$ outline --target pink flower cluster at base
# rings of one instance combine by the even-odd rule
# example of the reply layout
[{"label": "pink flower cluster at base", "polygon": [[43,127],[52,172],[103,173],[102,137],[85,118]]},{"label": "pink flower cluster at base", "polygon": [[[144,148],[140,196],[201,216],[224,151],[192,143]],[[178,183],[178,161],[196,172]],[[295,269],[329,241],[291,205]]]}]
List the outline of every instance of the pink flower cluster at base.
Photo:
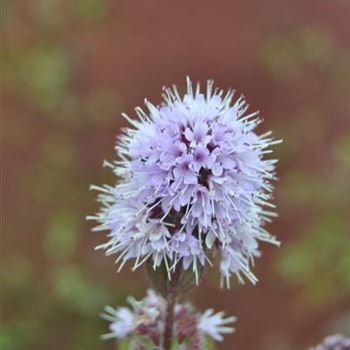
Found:
[{"label": "pink flower cluster at base", "polygon": [[[142,350],[151,348],[155,350],[161,350],[163,341],[162,337],[164,332],[166,311],[166,303],[164,299],[158,295],[153,290],[149,290],[144,300],[138,301],[131,297],[128,298],[129,307],[120,307],[116,309],[110,307],[106,307],[102,317],[110,322],[109,328],[110,332],[102,336],[105,339],[115,338],[120,339],[131,338],[131,350]],[[197,312],[191,304],[176,304],[175,309],[175,317],[173,339],[174,349],[183,350],[206,350],[206,338],[210,338],[215,341],[222,341],[224,334],[232,333],[234,329],[227,325],[235,321],[235,317],[231,317],[225,318],[223,312],[215,313],[211,309],[201,313]]]}]

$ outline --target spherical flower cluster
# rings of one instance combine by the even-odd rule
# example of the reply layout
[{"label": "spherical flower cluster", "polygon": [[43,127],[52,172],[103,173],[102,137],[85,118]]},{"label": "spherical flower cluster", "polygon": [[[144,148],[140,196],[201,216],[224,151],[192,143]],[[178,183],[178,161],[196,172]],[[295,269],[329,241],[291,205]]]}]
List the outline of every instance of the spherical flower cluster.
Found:
[{"label": "spherical flower cluster", "polygon": [[257,280],[250,269],[254,259],[259,256],[258,240],[279,244],[263,227],[275,214],[267,209],[275,206],[270,203],[276,159],[265,159],[265,154],[271,153],[270,146],[280,142],[273,139],[270,132],[258,136],[254,130],[261,121],[257,112],[246,115],[247,105],[242,96],[232,103],[234,93],[230,90],[225,96],[222,90],[213,89],[213,81],[208,81],[206,92],[201,92],[198,84],[194,90],[188,78],[186,92],[182,98],[175,87],[164,89],[164,102],[158,107],[146,101],[147,113],[136,107],[137,120],[124,115],[133,127],[125,129],[116,146],[119,160],[112,163],[106,162],[120,179],[118,186],[92,187],[100,191],[99,200],[104,204],[101,212],[90,218],[99,221],[98,230],[109,230],[109,241],[98,247],[105,249],[107,255],[119,254],[120,269],[128,260],[134,260],[134,270],[147,261],[152,261],[154,268],[165,264],[169,277],[179,263],[186,270],[190,268],[195,272],[197,282],[200,268],[210,262],[213,250],[219,251],[222,282],[226,281],[229,286],[230,275],[236,274],[241,283],[244,275],[255,284]]},{"label": "spherical flower cluster", "polygon": [[[166,303],[164,299],[158,295],[153,290],[149,290],[144,300],[138,301],[133,298],[129,297],[128,300],[130,307],[120,307],[116,309],[107,306],[104,313],[100,316],[110,322],[109,328],[110,332],[102,336],[103,339],[115,338],[119,340],[129,338],[132,340],[132,349],[137,350],[146,349],[143,344],[148,344],[153,349],[160,349],[165,325]],[[232,333],[234,329],[227,325],[237,320],[233,317],[224,318],[224,312],[215,313],[210,309],[202,314],[198,312],[189,304],[175,304],[175,319],[173,339],[177,350],[206,350],[206,345],[205,337],[208,337],[215,341],[222,341],[224,334]]]},{"label": "spherical flower cluster", "polygon": [[334,336],[330,336],[326,337],[322,344],[310,349],[311,350],[350,350],[350,338],[347,338],[341,335],[332,335]]}]

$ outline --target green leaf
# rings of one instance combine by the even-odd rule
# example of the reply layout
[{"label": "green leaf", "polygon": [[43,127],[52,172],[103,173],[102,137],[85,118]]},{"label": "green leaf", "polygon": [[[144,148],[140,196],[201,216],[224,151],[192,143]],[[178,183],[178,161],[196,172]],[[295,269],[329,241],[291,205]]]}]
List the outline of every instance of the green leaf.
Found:
[{"label": "green leaf", "polygon": [[216,348],[216,344],[211,338],[207,337],[205,339],[205,350],[215,350]]},{"label": "green leaf", "polygon": [[117,348],[115,349],[120,350],[131,350],[131,341],[130,339],[126,339],[121,341],[120,340],[117,344]]}]

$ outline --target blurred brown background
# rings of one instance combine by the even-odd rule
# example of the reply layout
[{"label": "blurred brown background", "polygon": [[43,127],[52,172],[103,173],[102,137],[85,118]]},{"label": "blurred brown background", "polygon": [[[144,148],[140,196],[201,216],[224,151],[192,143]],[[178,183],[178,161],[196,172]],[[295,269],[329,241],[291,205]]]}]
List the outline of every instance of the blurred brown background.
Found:
[{"label": "blurred brown background", "polygon": [[276,148],[279,165],[276,200],[280,217],[268,228],[284,242],[280,249],[263,245],[263,257],[258,260],[255,271],[261,282],[256,287],[235,285],[231,290],[219,291],[217,271],[207,272],[204,284],[189,296],[200,309],[212,307],[238,316],[237,331],[218,347],[222,350],[302,350],[316,343],[327,334],[350,331],[349,220],[350,177],[349,60],[349,4],[346,0],[324,1],[280,0],[254,1],[210,0],[22,0],[3,1],[4,61],[4,234],[4,323],[2,341],[5,350],[67,349],[72,350],[115,349],[114,342],[101,342],[98,336],[106,331],[106,323],[97,316],[105,304],[121,305],[129,293],[142,298],[147,284],[142,272],[116,274],[112,259],[92,249],[104,240],[104,233],[90,233],[91,226],[84,218],[98,209],[94,194],[88,191],[89,184],[114,183],[113,176],[101,166],[103,159],[114,159],[113,145],[120,127],[125,124],[119,114],[124,111],[132,115],[134,106],[142,104],[145,97],[159,104],[162,85],[183,84],[186,75],[203,82],[211,78],[222,88],[233,87],[245,95],[253,110],[259,109],[265,121],[260,131],[273,129],[276,136],[284,139],[284,143]]}]

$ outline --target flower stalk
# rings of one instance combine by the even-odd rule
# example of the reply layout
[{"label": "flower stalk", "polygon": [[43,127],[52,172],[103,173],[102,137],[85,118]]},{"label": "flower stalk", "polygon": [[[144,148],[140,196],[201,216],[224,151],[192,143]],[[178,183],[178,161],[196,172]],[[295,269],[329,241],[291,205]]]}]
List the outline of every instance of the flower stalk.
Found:
[{"label": "flower stalk", "polygon": [[167,302],[166,311],[165,324],[163,340],[164,344],[163,345],[164,350],[170,350],[172,342],[174,326],[174,318],[175,306],[178,295],[178,284],[181,273],[181,269],[177,269],[171,277],[169,284],[169,289],[168,294],[166,297],[166,304]]},{"label": "flower stalk", "polygon": [[163,346],[164,350],[170,350],[173,336],[174,320],[174,316],[175,298],[169,298],[167,301],[166,317],[165,321],[164,338],[164,344]]}]

